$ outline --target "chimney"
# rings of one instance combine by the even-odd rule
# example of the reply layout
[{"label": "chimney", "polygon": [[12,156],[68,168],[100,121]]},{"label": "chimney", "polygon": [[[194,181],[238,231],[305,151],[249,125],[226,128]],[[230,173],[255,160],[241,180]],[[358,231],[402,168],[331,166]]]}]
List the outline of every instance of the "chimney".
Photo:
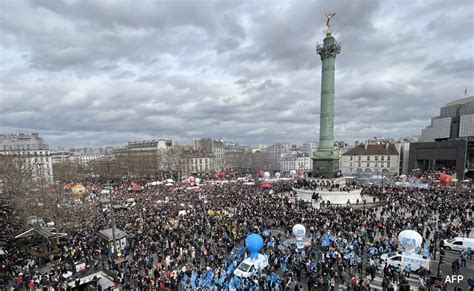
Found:
[{"label": "chimney", "polygon": [[386,148],[385,146],[386,150],[388,150],[389,144],[390,143],[386,143]]},{"label": "chimney", "polygon": [[365,145],[365,150],[367,150],[368,146],[368,142],[366,142]]}]

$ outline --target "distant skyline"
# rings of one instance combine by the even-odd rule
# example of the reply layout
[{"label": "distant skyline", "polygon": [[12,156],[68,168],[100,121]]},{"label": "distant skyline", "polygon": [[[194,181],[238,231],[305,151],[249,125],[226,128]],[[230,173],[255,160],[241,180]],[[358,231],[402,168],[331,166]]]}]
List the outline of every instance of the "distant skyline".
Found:
[{"label": "distant skyline", "polygon": [[51,146],[80,147],[119,146],[129,141],[168,138],[183,144],[190,143],[193,137],[221,138],[247,145],[270,144],[278,142],[300,143],[318,140],[320,93],[321,61],[315,51],[316,42],[322,43],[325,27],[324,11],[334,11],[333,34],[342,44],[342,52],[336,58],[335,139],[351,142],[378,136],[396,138],[419,135],[444,105],[457,99],[474,95],[473,79],[474,2],[468,1],[405,1],[192,1],[100,1],[0,0],[0,133],[40,133]]}]

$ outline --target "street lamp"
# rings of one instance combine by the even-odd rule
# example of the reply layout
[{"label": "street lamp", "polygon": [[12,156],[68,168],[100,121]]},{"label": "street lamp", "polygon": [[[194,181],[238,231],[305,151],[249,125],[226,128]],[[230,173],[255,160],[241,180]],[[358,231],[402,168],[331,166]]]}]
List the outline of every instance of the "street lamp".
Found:
[{"label": "street lamp", "polygon": [[440,267],[442,263],[444,263],[443,259],[444,257],[444,250],[441,250],[440,248],[439,263],[438,261],[437,276],[439,279],[440,275]]},{"label": "street lamp", "polygon": [[112,231],[113,247],[113,253],[112,257],[115,258],[116,256],[117,251],[116,242],[116,237],[115,230],[116,232],[115,219],[113,203],[113,197],[111,183],[110,161],[111,160],[107,160],[108,177],[109,195],[110,208],[111,216]]}]

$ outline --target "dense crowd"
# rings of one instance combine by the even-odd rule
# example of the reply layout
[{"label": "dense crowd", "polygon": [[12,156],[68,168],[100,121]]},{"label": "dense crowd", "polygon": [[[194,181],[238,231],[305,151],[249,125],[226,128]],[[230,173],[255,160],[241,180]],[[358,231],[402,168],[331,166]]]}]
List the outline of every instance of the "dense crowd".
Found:
[{"label": "dense crowd", "polygon": [[[76,262],[85,262],[87,270],[106,270],[123,290],[196,290],[311,290],[317,288],[334,291],[335,286],[346,286],[347,290],[369,290],[369,286],[379,268],[381,254],[396,252],[399,247],[395,236],[404,229],[415,229],[425,238],[422,247],[435,254],[440,239],[456,236],[469,236],[472,226],[473,205],[470,191],[442,188],[416,189],[391,187],[363,189],[367,195],[384,198],[387,203],[379,208],[327,207],[316,210],[311,203],[291,199],[293,182],[274,183],[271,194],[258,185],[245,185],[241,183],[224,183],[217,185],[206,185],[198,189],[177,185],[172,187],[161,185],[138,192],[127,191],[126,183],[120,184],[112,194],[114,205],[127,205],[114,211],[116,227],[127,233],[127,246],[119,252],[120,258],[114,258],[104,241],[97,235],[98,231],[111,227],[110,208],[100,203],[110,196],[102,193],[98,184],[88,185],[90,192],[78,207],[80,212],[72,210],[74,206],[64,208],[75,225],[67,230],[68,236],[60,239],[58,256],[46,267],[13,240],[7,242],[4,248],[8,255],[2,257],[0,273],[4,274],[5,284],[19,290],[25,288],[46,290],[49,285],[57,290],[67,289],[66,283],[76,278],[74,267]],[[243,247],[245,238],[251,233],[260,233],[264,239],[263,253],[268,255],[269,266],[245,280],[232,275],[239,262],[248,255]],[[406,278],[411,272],[386,266],[383,270],[383,285],[386,290],[410,290]],[[301,250],[282,247],[284,241],[291,237],[291,228],[298,223],[306,225],[308,237],[312,239],[311,247]],[[430,290],[435,285],[442,289],[442,283],[433,279],[427,269],[420,272],[420,290]],[[299,187],[314,189],[324,187],[339,188],[338,185],[315,184],[303,180],[298,182]],[[459,268],[463,268],[463,256],[459,260]],[[357,188],[356,183],[344,187]],[[48,243],[47,248],[52,249],[54,244]]]}]

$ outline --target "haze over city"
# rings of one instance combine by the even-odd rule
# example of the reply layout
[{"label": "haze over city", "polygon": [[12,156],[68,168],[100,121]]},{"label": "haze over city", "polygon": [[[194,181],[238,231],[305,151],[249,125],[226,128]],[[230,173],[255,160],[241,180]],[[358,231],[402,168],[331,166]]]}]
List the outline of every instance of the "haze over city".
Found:
[{"label": "haze over city", "polygon": [[400,137],[419,134],[446,103],[472,94],[473,67],[472,52],[473,9],[471,1],[406,1],[402,3],[375,1],[169,1],[161,2],[106,1],[1,1],[0,133],[39,132],[51,146],[89,146],[122,145],[128,141],[158,138],[169,138],[181,143],[190,143],[193,136],[220,138],[245,144],[270,143],[284,141],[297,143],[317,139],[319,133],[320,61],[314,46],[324,38],[325,25],[324,10],[338,11],[333,34],[342,44],[342,52],[337,60],[335,106],[336,139],[345,141],[364,140],[373,136]]}]

